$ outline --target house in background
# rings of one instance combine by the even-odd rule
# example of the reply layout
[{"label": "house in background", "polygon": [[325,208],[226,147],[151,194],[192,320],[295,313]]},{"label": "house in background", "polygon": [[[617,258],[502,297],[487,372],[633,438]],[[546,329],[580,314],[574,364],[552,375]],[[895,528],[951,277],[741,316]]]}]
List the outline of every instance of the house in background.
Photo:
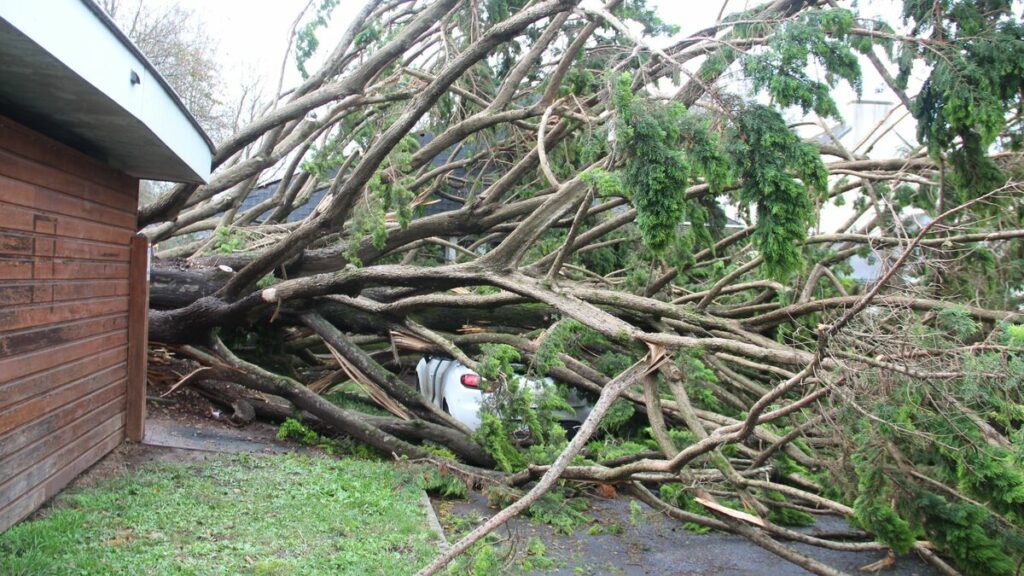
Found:
[{"label": "house in background", "polygon": [[140,441],[144,434],[148,276],[148,243],[136,233],[139,178],[198,183],[209,177],[213,146],[177,97],[146,59],[91,0],[40,0],[0,2],[0,199],[0,532],[23,518],[125,439]]},{"label": "house in background", "polygon": [[[432,200],[417,209],[413,218],[432,216],[462,208],[471,190],[481,191],[498,179],[499,174],[493,169],[486,169],[472,173],[462,166],[449,170],[445,177],[443,194],[433,194],[440,197]],[[340,168],[329,169],[320,180],[292,180],[290,186],[305,189],[298,192],[292,209],[283,222],[293,223],[306,219],[321,204]],[[243,215],[252,210],[260,211],[252,220],[262,224],[273,213],[277,203],[276,199],[280,191],[281,179],[276,179],[255,187],[240,203],[237,213]],[[433,167],[441,167],[452,161],[469,159],[473,153],[469,147],[453,145],[435,156],[430,162]],[[421,148],[432,141],[435,135],[428,132],[420,132],[415,135]],[[443,251],[446,262],[455,262],[456,250],[447,246]],[[458,244],[460,239],[457,235],[446,239],[453,244]],[[213,232],[203,231],[197,237],[207,237]],[[307,190],[317,184],[315,189]]]},{"label": "house in background", "polygon": [[[426,204],[418,214],[418,217],[430,216],[462,208],[463,204],[453,198],[465,199],[471,187],[475,186],[480,190],[493,183],[498,176],[493,169],[481,174],[472,174],[464,167],[458,167],[445,174],[446,196]],[[275,204],[271,201],[279,191],[281,179],[276,179],[260,185],[255,188],[244,198],[238,210],[238,214],[242,214],[259,207],[262,211],[254,220],[261,223],[272,213]],[[336,167],[327,171],[316,189],[304,195],[300,192],[297,197],[306,197],[303,201],[297,203],[284,221],[288,222],[297,222],[308,217],[323,200],[338,172]],[[457,147],[453,145],[435,156],[431,161],[431,166],[438,167],[446,165],[449,161],[466,160],[473,155],[468,147]],[[420,148],[432,141],[435,135],[428,132],[420,132],[415,135]]]}]

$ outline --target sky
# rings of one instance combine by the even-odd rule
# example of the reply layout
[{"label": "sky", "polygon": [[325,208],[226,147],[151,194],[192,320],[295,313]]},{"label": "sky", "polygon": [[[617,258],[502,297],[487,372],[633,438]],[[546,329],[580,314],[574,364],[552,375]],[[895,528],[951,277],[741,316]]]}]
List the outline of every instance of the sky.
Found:
[{"label": "sky", "polygon": [[[265,96],[277,85],[290,31],[297,16],[312,0],[144,0],[148,3],[175,3],[191,10],[203,20],[206,29],[216,41],[223,74],[225,98],[236,101],[242,85],[251,84],[254,78],[261,78]],[[648,6],[655,9],[664,21],[680,26],[679,36],[685,37],[713,23],[722,9],[723,0],[648,0]],[[844,140],[849,144],[858,142],[892,106],[880,104],[872,105],[850,104],[858,98],[852,89],[842,84],[833,94],[850,129]],[[341,0],[332,14],[328,27],[318,33],[321,48],[318,54],[320,58],[328,54],[363,5],[363,0]],[[890,156],[913,141],[914,127],[912,119],[906,118],[875,150],[876,155]],[[896,103],[895,99],[869,64],[863,63],[864,82],[863,99]],[[865,16],[881,16],[890,21],[896,20],[898,3],[882,0],[859,0],[859,9]],[[846,220],[852,207],[848,204],[844,207],[831,207],[825,212],[826,227]],[[285,68],[285,89],[301,81],[290,53]],[[761,0],[725,0],[727,14],[759,4]],[[813,126],[801,130],[804,137],[821,131]],[[316,56],[310,60],[309,69],[315,70],[319,61]],[[656,43],[667,47],[672,39],[661,39]],[[793,122],[801,118],[799,113],[788,115]],[[584,0],[591,4],[597,0]]]},{"label": "sky", "polygon": [[[262,78],[264,89],[269,92],[276,83],[280,73],[290,31],[298,14],[311,0],[144,0],[148,3],[175,3],[193,11],[203,21],[208,32],[216,41],[223,74],[225,97],[235,101],[243,85],[252,83],[255,78]],[[747,0],[648,0],[647,5],[657,10],[662,19],[680,27],[680,36],[687,36],[715,21],[724,4],[726,14],[747,8],[762,2]],[[329,26],[317,34],[322,44],[318,56],[325,57],[363,5],[364,0],[341,0],[331,16]],[[895,16],[895,3],[882,0],[860,0],[859,9],[873,15]],[[881,83],[873,71],[866,69],[864,99],[874,98]],[[285,87],[297,84],[300,78],[290,54],[285,66]],[[843,104],[857,97],[852,91],[844,87],[837,90],[837,101]],[[310,69],[315,69],[318,57],[313,57]],[[672,40],[665,39],[656,43],[668,45]]]},{"label": "sky", "polygon": [[[261,75],[272,83],[276,83],[290,30],[297,16],[310,0],[145,0],[157,3],[175,3],[193,11],[203,20],[206,28],[219,45],[219,55],[223,63],[225,81],[229,86],[249,81],[256,73]],[[695,31],[714,21],[721,7],[721,0],[702,1],[688,0],[648,0],[648,5],[657,9],[664,21],[680,26],[683,34]],[[321,52],[328,53],[333,42],[340,38],[348,24],[364,3],[363,0],[341,0],[332,14],[328,28],[318,35],[321,41]],[[287,64],[286,86],[299,80],[292,57]],[[749,0],[728,0],[728,12],[742,9],[749,4]]]}]

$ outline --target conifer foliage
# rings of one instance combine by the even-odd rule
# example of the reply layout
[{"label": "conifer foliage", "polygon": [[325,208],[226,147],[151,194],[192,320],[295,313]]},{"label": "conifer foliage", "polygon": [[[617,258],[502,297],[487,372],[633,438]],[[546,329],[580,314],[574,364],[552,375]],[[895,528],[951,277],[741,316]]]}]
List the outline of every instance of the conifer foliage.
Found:
[{"label": "conifer foliage", "polygon": [[[508,506],[423,570],[432,574],[517,512],[575,527],[556,513],[576,483],[612,485],[682,520],[687,530],[731,530],[819,575],[835,571],[791,549],[790,540],[833,549],[887,548],[970,574],[1016,575],[1024,561],[1024,45],[1020,0],[906,0],[893,21],[864,17],[860,1],[779,0],[753,5],[680,31],[644,0],[419,0],[367,3],[334,47],[320,46],[340,1],[317,0],[297,27],[296,64],[305,80],[283,92],[217,147],[215,173],[204,187],[179,186],[140,210],[140,225],[156,247],[149,328],[155,356],[153,380],[180,381],[229,406],[244,400],[268,417],[291,416],[319,436],[344,436],[343,445],[426,463]],[[424,354],[455,358],[481,376],[460,386],[485,392],[477,430],[455,420],[449,397],[416,386],[415,367]],[[842,131],[857,119],[839,93],[861,94],[870,70],[892,103],[874,126],[857,126],[857,142]],[[791,531],[823,513],[838,514],[878,543],[851,542]],[[581,396],[594,408],[581,427],[564,421]]]}]

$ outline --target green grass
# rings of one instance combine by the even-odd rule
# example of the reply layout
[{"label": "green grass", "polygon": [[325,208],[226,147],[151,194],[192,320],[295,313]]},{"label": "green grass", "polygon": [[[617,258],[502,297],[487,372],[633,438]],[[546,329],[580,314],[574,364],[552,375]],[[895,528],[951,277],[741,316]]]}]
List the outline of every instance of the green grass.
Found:
[{"label": "green grass", "polygon": [[170,575],[411,574],[436,554],[435,534],[428,529],[414,475],[382,462],[333,459],[294,455],[224,457],[194,466],[162,464],[148,466],[90,488],[62,493],[44,518],[23,522],[0,535],[0,574],[7,576],[30,575]]}]

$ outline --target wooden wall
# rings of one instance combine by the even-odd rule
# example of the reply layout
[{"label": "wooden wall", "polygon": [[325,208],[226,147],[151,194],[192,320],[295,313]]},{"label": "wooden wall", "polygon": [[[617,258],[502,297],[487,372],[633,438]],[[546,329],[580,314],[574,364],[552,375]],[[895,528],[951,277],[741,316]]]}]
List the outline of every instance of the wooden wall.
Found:
[{"label": "wooden wall", "polygon": [[0,532],[24,517],[125,439],[129,338],[129,275],[132,239],[136,228],[138,181],[88,157],[0,116]]}]

